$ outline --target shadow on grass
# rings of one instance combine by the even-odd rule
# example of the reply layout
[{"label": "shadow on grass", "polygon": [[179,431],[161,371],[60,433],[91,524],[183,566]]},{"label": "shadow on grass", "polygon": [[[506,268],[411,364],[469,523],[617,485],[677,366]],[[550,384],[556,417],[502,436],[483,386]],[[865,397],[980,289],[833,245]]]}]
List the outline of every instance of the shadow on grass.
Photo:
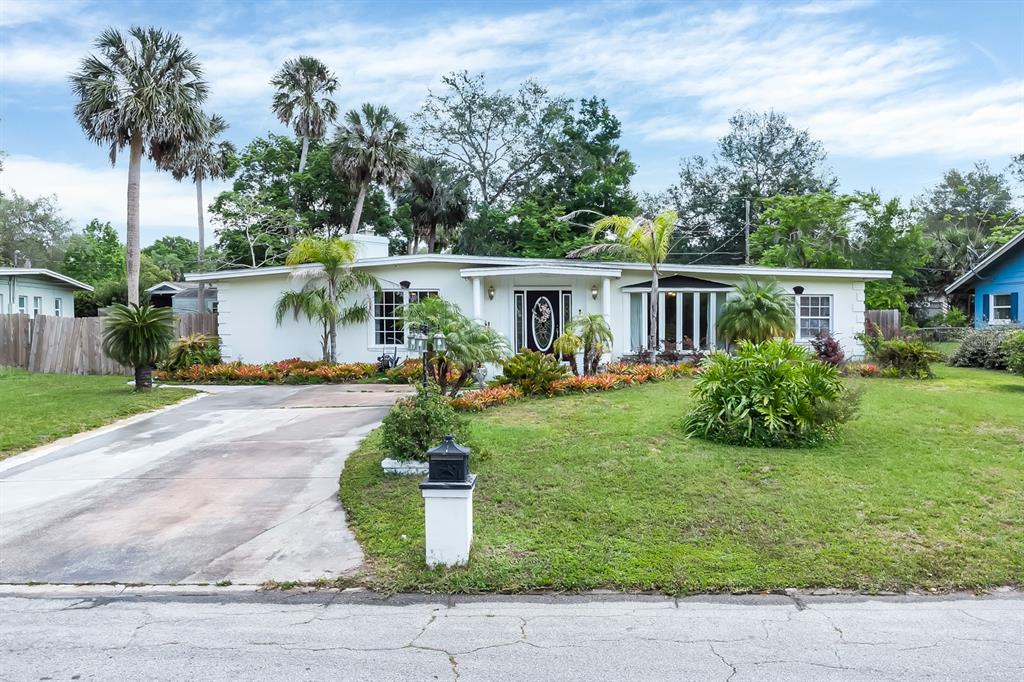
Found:
[{"label": "shadow on grass", "polygon": [[1012,393],[1024,393],[1024,383],[1016,384],[1005,383],[1003,384],[996,384],[991,387],[995,390]]}]

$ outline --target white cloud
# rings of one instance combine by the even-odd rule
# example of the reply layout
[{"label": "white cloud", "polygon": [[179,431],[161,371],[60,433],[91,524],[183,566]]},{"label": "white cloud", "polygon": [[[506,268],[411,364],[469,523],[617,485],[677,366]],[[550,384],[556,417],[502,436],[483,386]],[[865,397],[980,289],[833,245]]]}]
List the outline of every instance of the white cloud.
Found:
[{"label": "white cloud", "polygon": [[60,17],[65,17],[78,11],[84,4],[79,0],[3,0],[0,4],[0,27],[10,27],[53,20]]},{"label": "white cloud", "polygon": [[[124,235],[126,227],[127,161],[120,161],[117,167],[106,165],[95,168],[72,163],[45,160],[26,155],[11,155],[4,159],[3,171],[0,175],[0,189],[5,192],[14,191],[31,198],[56,194],[60,207],[77,230],[94,218],[109,221]],[[175,182],[170,175],[144,167],[140,181],[140,232],[144,246],[167,233],[179,234],[195,239],[196,227],[195,197],[193,184]],[[225,188],[223,184],[206,184],[203,194],[208,200]],[[207,218],[207,241],[214,237]]]}]

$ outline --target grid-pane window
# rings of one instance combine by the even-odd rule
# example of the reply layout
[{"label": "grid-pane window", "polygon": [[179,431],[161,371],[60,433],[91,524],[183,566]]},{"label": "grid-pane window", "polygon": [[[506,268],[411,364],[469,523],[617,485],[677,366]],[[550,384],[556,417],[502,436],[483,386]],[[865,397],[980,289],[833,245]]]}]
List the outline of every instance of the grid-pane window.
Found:
[{"label": "grid-pane window", "polygon": [[54,301],[54,312],[55,316],[60,317],[62,316],[63,309],[62,308],[62,299],[58,297]]},{"label": "grid-pane window", "polygon": [[1011,322],[1012,298],[1010,294],[997,294],[992,296],[992,310],[991,319],[994,324],[1003,324]]},{"label": "grid-pane window", "polygon": [[18,296],[18,310],[20,314],[26,314],[28,309],[28,296]]},{"label": "grid-pane window", "polygon": [[831,297],[826,295],[802,295],[797,297],[797,325],[799,338],[804,339],[814,338],[819,331],[830,332],[831,328]]},{"label": "grid-pane window", "polygon": [[33,317],[40,315],[42,311],[43,300],[42,297],[36,296],[38,297],[33,297],[33,309],[32,313]]},{"label": "grid-pane window", "polygon": [[415,303],[425,298],[439,295],[434,291],[381,290],[375,293],[373,314],[374,318],[375,344],[384,346],[395,345],[405,345],[404,323],[400,316],[400,307],[408,303]]}]

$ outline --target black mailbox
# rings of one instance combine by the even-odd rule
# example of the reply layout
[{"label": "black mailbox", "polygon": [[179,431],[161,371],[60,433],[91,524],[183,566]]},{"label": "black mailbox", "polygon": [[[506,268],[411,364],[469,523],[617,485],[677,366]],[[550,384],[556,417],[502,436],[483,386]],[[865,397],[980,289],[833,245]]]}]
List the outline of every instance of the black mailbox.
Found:
[{"label": "black mailbox", "polygon": [[469,457],[471,450],[456,443],[451,435],[447,435],[439,445],[427,451],[429,465],[427,483],[463,483],[469,481]]}]

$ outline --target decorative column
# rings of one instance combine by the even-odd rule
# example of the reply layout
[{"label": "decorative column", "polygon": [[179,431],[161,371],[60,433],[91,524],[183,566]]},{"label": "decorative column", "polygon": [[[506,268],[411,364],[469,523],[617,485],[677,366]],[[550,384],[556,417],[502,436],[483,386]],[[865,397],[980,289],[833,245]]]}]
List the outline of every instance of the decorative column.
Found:
[{"label": "decorative column", "polygon": [[692,338],[693,342],[693,350],[696,351],[700,349],[700,292],[696,290],[693,294],[693,334]]},{"label": "decorative column", "polygon": [[602,282],[602,314],[606,322],[611,323],[611,279],[606,277]]},{"label": "decorative column", "polygon": [[482,311],[482,304],[483,294],[481,277],[473,277],[473,317],[475,321],[479,322],[483,320]]}]

